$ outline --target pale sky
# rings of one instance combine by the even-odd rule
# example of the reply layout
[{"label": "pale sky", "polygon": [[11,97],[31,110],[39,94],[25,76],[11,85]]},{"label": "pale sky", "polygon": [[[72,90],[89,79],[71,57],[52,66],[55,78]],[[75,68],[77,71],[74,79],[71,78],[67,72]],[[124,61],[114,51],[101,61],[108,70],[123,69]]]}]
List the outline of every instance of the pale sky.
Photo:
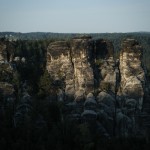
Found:
[{"label": "pale sky", "polygon": [[46,32],[69,33],[94,33],[117,32],[127,32],[146,31],[150,31],[150,0],[0,0],[0,32],[8,31],[19,32]]}]

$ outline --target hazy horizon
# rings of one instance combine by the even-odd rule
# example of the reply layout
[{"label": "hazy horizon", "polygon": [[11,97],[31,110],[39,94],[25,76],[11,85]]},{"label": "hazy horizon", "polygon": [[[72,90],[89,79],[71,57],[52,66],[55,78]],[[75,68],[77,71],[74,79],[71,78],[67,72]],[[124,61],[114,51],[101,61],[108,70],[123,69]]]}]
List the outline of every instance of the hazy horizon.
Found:
[{"label": "hazy horizon", "polygon": [[44,32],[40,31],[36,31],[32,32],[34,31],[26,32],[21,32],[15,31],[17,32],[13,31],[0,31],[0,33],[19,33],[23,34],[34,33],[47,33],[58,34],[56,33],[61,34],[119,34],[134,33],[150,33],[150,31],[142,31],[128,32],[91,32],[93,33],[85,32],[50,32],[42,31]]},{"label": "hazy horizon", "polygon": [[21,0],[12,0],[14,1],[6,0],[0,0],[1,3],[0,8],[0,17],[1,21],[0,28],[0,32],[19,32],[23,33],[38,32],[66,33],[117,33],[140,32],[150,32],[150,16],[149,18],[150,11],[149,6],[150,8],[150,1],[146,0],[85,0],[75,0],[77,1],[69,0],[25,0],[27,1]]}]

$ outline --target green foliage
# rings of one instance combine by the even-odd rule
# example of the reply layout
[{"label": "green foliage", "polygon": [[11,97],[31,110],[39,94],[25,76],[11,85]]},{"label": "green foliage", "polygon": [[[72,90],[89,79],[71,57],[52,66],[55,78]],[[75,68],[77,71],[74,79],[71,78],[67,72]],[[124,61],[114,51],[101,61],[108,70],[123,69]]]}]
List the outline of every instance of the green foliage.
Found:
[{"label": "green foliage", "polygon": [[97,59],[95,62],[96,65],[101,66],[103,64],[103,60],[101,59]]},{"label": "green foliage", "polygon": [[0,64],[0,81],[5,82],[11,82],[12,78],[13,80],[13,75],[12,70],[9,64]]},{"label": "green foliage", "polygon": [[45,96],[49,94],[50,94],[51,89],[51,85],[52,81],[51,77],[47,70],[45,70],[44,74],[41,76],[38,87],[39,87],[39,91],[38,95],[41,96]]},{"label": "green foliage", "polygon": [[[0,35],[0,37],[4,37],[6,34],[9,35],[11,34],[13,36],[18,40],[16,43],[15,53],[18,55],[25,56],[24,53],[25,55],[30,57],[34,56],[37,48],[38,52],[41,48],[43,52],[44,48],[45,49],[45,53],[48,45],[50,43],[57,40],[67,40],[69,43],[71,38],[76,36],[80,36],[82,34],[75,34],[69,33],[71,34],[59,33],[45,33],[41,32],[29,33],[21,34],[23,33],[5,32],[1,32]],[[125,38],[133,38],[139,41],[143,48],[144,54],[144,61],[149,71],[150,69],[150,65],[149,67],[150,61],[149,57],[150,55],[150,33],[148,32],[135,32],[131,33],[96,33],[86,34],[93,37],[93,39],[102,39],[100,38],[111,40],[114,46],[114,57],[117,59],[119,56],[119,52],[121,48],[121,41]]]},{"label": "green foliage", "polygon": [[78,129],[79,127],[79,133],[78,137],[79,135],[78,139],[79,137],[78,141],[79,139],[78,143],[80,143],[80,145],[83,149],[84,150],[90,150],[94,149],[94,141],[93,143],[91,132],[89,128],[89,124],[86,123],[84,124],[79,125]]},{"label": "green foliage", "polygon": [[19,89],[20,81],[20,76],[18,72],[16,72],[18,71],[14,72],[12,82],[13,85],[17,86],[18,90]]},{"label": "green foliage", "polygon": [[[20,58],[25,57],[26,61],[25,63],[20,62],[16,63],[16,67],[17,71],[12,73],[8,68],[8,64],[0,67],[0,81],[6,81],[16,86],[17,90],[21,91],[20,86],[21,82],[28,81],[28,90],[32,97],[32,109],[30,113],[24,119],[24,125],[16,128],[13,124],[14,122],[14,115],[17,110],[16,102],[11,105],[5,105],[3,98],[2,91],[0,91],[0,141],[1,149],[30,150],[34,149],[37,150],[50,150],[48,149],[63,150],[67,149],[70,150],[89,150],[110,149],[121,150],[129,149],[127,150],[147,149],[146,146],[150,146],[150,143],[144,139],[114,139],[116,138],[108,139],[102,139],[100,134],[95,131],[95,127],[87,123],[80,122],[74,122],[67,119],[65,112],[64,103],[56,101],[52,103],[50,97],[56,94],[59,87],[52,84],[53,80],[50,74],[45,70],[46,60],[46,53],[48,44],[54,40],[67,39],[69,46],[70,42],[70,38],[77,34],[60,34],[32,33],[27,34],[15,33],[18,39],[15,43],[15,52],[14,57],[19,56]],[[134,38],[138,40],[142,44],[144,53],[144,62],[149,70],[148,71],[148,77],[150,77],[150,58],[149,60],[150,52],[150,34],[143,33],[133,33],[119,34],[113,33],[115,34],[91,34],[95,39],[99,38],[103,38],[111,40],[113,42],[115,51],[115,58],[119,58],[120,44],[122,39],[126,37]],[[103,90],[109,91],[112,86],[108,83],[100,83]],[[95,63],[100,66],[103,62],[100,58]],[[59,77],[62,78],[63,76],[61,72],[59,72]]]}]

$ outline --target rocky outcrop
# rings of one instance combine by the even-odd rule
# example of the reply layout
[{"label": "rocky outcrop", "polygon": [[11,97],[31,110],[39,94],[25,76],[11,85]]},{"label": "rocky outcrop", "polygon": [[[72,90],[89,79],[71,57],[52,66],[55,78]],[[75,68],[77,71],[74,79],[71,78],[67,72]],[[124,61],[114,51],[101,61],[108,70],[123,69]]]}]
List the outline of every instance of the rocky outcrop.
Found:
[{"label": "rocky outcrop", "polygon": [[65,96],[68,97],[74,97],[76,101],[84,99],[86,95],[94,89],[94,81],[93,70],[90,63],[90,57],[89,59],[90,54],[92,51],[90,43],[90,37],[82,37],[80,38],[75,38],[69,43],[62,41],[55,42],[50,44],[47,51],[47,69],[50,74],[54,80],[54,84],[58,84],[59,88],[62,88],[65,92]]},{"label": "rocky outcrop", "polygon": [[73,66],[70,52],[70,48],[69,44],[65,41],[59,41],[52,43],[48,46],[47,53],[47,69],[50,74],[52,77],[54,81],[54,83],[53,84],[57,86],[59,89],[60,93],[62,93],[62,90],[65,91],[66,96],[71,97],[75,96],[74,95],[75,90],[74,87],[74,70]]},{"label": "rocky outcrop", "polygon": [[0,63],[5,62],[11,62],[13,59],[14,55],[14,51],[15,47],[14,49],[14,43],[7,41],[4,40],[6,39],[0,39]]},{"label": "rocky outcrop", "polygon": [[115,61],[113,55],[114,55],[114,51],[113,46],[111,42],[107,40],[101,40],[103,39],[94,41],[95,48],[94,52],[95,57],[95,61],[96,69],[98,68],[99,72],[99,74],[97,74],[97,78],[96,76],[98,82],[98,86],[101,91],[103,90],[107,91],[111,91],[115,92],[116,84],[119,81],[115,81],[118,80],[118,72],[119,74],[118,66],[118,62]]},{"label": "rocky outcrop", "polygon": [[76,101],[81,100],[85,98],[87,94],[93,91],[94,91],[94,77],[92,65],[91,66],[92,46],[91,37],[82,37],[80,38],[74,38],[71,44],[71,55],[74,71],[74,79],[75,95],[75,99]]},{"label": "rocky outcrop", "polygon": [[[123,41],[119,59],[115,60],[113,55],[114,53],[113,45],[110,41],[101,39],[97,40],[93,40],[89,37],[84,36],[82,37],[78,37],[73,39],[69,42],[63,41],[55,42],[50,44],[47,51],[47,69],[50,74],[54,80],[54,84],[58,85],[58,89],[57,96],[59,101],[65,101],[68,117],[74,120],[94,121],[98,121],[98,124],[106,131],[105,134],[110,135],[116,134],[120,136],[127,136],[136,132],[135,130],[135,125],[138,124],[137,117],[142,110],[143,102],[143,98],[145,91],[145,72],[142,66],[142,52],[141,47],[136,40],[131,39],[127,39]],[[69,100],[69,103],[64,100],[68,100],[69,96],[73,98]],[[136,129],[138,129],[137,125]]]},{"label": "rocky outcrop", "polygon": [[13,66],[12,68],[11,64],[7,63],[4,63],[0,64],[0,81],[5,82],[10,82],[13,78]]},{"label": "rocky outcrop", "polygon": [[7,99],[8,98],[14,96],[15,89],[14,89],[13,85],[6,82],[0,82],[0,92],[3,98]]},{"label": "rocky outcrop", "polygon": [[134,103],[134,107],[137,106],[137,109],[141,111],[143,103],[144,89],[145,89],[144,84],[145,86],[145,72],[142,67],[142,49],[138,42],[136,40],[132,39],[127,39],[123,41],[122,45],[122,49],[120,53],[120,67],[119,65],[120,71],[121,80],[120,85],[120,89],[118,93],[118,95],[122,96],[125,100],[125,102],[127,105],[131,102]]},{"label": "rocky outcrop", "polygon": [[1,42],[0,43],[0,62],[3,62],[4,60],[4,52],[6,48],[6,45]]},{"label": "rocky outcrop", "polygon": [[96,110],[97,106],[97,103],[93,94],[91,93],[89,93],[86,98],[85,102],[84,103],[84,110],[82,114],[80,115],[84,118],[82,119],[89,120],[96,120],[97,118],[97,114]]},{"label": "rocky outcrop", "polygon": [[114,91],[116,83],[116,70],[118,69],[115,62],[113,58],[113,47],[111,42],[104,40],[92,40],[91,37],[85,36],[81,37],[77,37],[72,39],[70,43],[68,43],[65,41],[60,41],[54,42],[50,44],[47,50],[47,69],[50,74],[54,80],[55,84],[59,84],[59,88],[60,88],[64,91],[66,96],[68,97],[72,97],[77,101],[84,100],[89,93],[94,92],[96,88],[100,90],[110,90]]},{"label": "rocky outcrop", "polygon": [[[14,126],[17,128],[31,123],[32,119],[31,114],[37,109],[38,116],[35,119],[35,125],[38,129],[47,127],[44,114],[40,114],[39,109],[43,110],[42,106],[35,109],[36,95],[40,105],[42,99],[44,105],[59,102],[61,109],[62,120],[68,119],[77,123],[87,122],[96,125],[96,132],[106,137],[115,135],[118,136],[123,136],[136,135],[140,131],[146,131],[142,124],[148,128],[150,118],[147,122],[147,116],[150,116],[149,113],[150,104],[149,99],[148,89],[146,90],[146,84],[145,71],[142,64],[142,48],[135,39],[127,39],[123,41],[120,53],[120,56],[118,60],[114,60],[114,50],[113,45],[110,41],[102,39],[93,40],[90,36],[81,36],[73,38],[69,41],[56,41],[50,43],[47,49],[46,70],[47,68],[49,78],[44,76],[44,79],[49,79],[42,82],[44,85],[47,81],[51,83],[46,84],[46,88],[47,92],[45,96],[41,94],[45,90],[41,88],[41,93],[32,95],[32,88],[27,85],[28,81],[23,78],[26,74],[25,71],[26,65],[30,63],[29,59],[26,59],[26,56],[14,56],[14,46],[12,42],[3,40],[0,41],[0,111],[3,112],[9,107],[13,111],[13,116]],[[9,104],[6,109],[4,109],[5,103]],[[19,72],[19,68],[21,74],[17,75]],[[30,80],[28,85],[32,84]],[[145,95],[145,91],[147,91],[146,96]],[[38,87],[37,89],[34,91],[38,91]]]}]

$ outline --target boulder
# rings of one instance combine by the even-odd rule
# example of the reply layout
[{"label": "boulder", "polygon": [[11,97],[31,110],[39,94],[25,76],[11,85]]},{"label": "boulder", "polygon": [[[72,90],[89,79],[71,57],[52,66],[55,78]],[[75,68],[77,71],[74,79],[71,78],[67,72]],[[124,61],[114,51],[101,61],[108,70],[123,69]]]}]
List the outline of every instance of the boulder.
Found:
[{"label": "boulder", "polygon": [[89,120],[96,120],[97,118],[97,113],[95,111],[91,110],[84,110],[84,111],[81,115],[81,116],[83,119],[88,121]]},{"label": "boulder", "polygon": [[9,97],[14,95],[15,90],[12,84],[10,84],[6,82],[0,82],[0,93],[5,97]]},{"label": "boulder", "polygon": [[114,97],[109,94],[103,91],[99,93],[97,97],[97,102],[98,104],[103,103],[108,106],[110,107],[114,107],[115,103],[115,99],[113,98]]}]

